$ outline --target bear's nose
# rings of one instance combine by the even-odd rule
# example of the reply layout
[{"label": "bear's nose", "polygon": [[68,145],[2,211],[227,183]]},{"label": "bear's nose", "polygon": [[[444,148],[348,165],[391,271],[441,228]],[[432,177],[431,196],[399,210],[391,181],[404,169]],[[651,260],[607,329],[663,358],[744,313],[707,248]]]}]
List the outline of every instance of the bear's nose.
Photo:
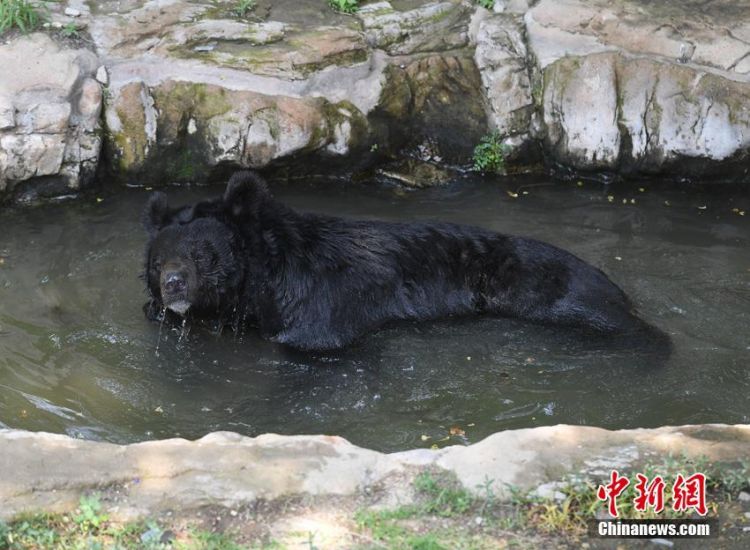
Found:
[{"label": "bear's nose", "polygon": [[181,292],[185,290],[186,283],[184,278],[182,274],[178,272],[169,272],[165,274],[164,281],[164,287],[167,292],[171,294]]}]

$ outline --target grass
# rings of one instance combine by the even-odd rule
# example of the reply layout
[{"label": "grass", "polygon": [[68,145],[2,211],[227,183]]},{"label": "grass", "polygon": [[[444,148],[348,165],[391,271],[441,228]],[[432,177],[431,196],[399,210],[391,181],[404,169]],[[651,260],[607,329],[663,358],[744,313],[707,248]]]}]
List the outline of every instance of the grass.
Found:
[{"label": "grass", "polygon": [[[543,498],[511,488],[510,502],[496,499],[490,479],[475,492],[468,492],[452,474],[433,469],[416,475],[412,484],[414,499],[408,504],[392,508],[364,507],[353,513],[353,533],[360,549],[431,550],[462,548],[478,550],[497,548],[501,544],[533,548],[575,545],[587,537],[588,521],[602,513],[606,504],[597,500],[596,491],[599,480],[571,478],[558,488],[558,498]],[[196,529],[177,516],[173,520],[180,528],[154,520],[121,524],[112,521],[96,495],[81,498],[77,511],[69,514],[40,514],[21,516],[8,523],[0,523],[0,550],[43,549],[74,550],[88,548],[113,548],[119,550],[236,550],[249,547],[237,542],[233,529],[241,530],[240,523],[219,533]],[[689,475],[695,472],[707,474],[708,517],[717,517],[721,506],[724,533],[731,526],[741,536],[746,520],[736,498],[740,491],[750,490],[750,461],[719,465],[704,459],[693,460],[680,456],[670,456],[636,470],[650,478],[657,474],[663,476],[669,487],[677,474]],[[665,510],[657,516],[651,511],[643,513],[633,510],[635,472],[622,471],[632,482],[618,500],[618,508],[622,518],[679,518],[687,515],[673,512],[667,496]],[[268,534],[251,534],[249,548],[279,549],[296,547],[322,549],[317,532],[307,532],[304,542],[289,546],[264,539]],[[287,512],[274,503],[267,511],[254,516],[254,520],[269,524]],[[316,506],[312,501],[304,506]]]},{"label": "grass", "polygon": [[351,14],[356,12],[359,8],[358,4],[358,0],[328,0],[328,4],[336,11],[343,13]]},{"label": "grass", "polygon": [[477,4],[481,5],[480,6],[486,8],[484,9],[492,10],[494,6],[495,0],[475,0]]},{"label": "grass", "polygon": [[[678,473],[689,475],[695,472],[701,472],[707,475],[706,497],[708,508],[708,517],[716,517],[718,513],[718,502],[732,500],[740,491],[750,489],[750,462],[742,460],[738,468],[719,467],[705,459],[694,460],[683,457],[668,456],[663,461],[646,465],[639,472],[650,479],[660,474],[666,482],[665,509],[657,515],[650,507],[645,511],[636,511],[633,502],[637,494],[635,487],[635,473],[628,474],[631,482],[616,501],[620,519],[675,519],[692,517],[692,510],[685,512],[677,512],[672,509],[669,491]],[[537,498],[514,492],[512,502],[523,511],[528,525],[545,533],[564,533],[580,535],[586,531],[588,520],[595,518],[606,507],[606,503],[597,499],[596,492],[599,483],[589,479],[570,479],[558,490],[564,497],[558,500]]]},{"label": "grass", "polygon": [[64,25],[60,31],[62,35],[67,38],[79,38],[79,32],[75,23],[71,22]]},{"label": "grass", "polygon": [[501,174],[505,172],[505,158],[508,152],[507,146],[503,144],[501,134],[494,132],[483,137],[480,142],[475,148],[473,154],[473,166],[474,170],[484,173],[494,173]]},{"label": "grass", "polygon": [[179,540],[175,538],[173,533],[154,521],[117,524],[110,521],[97,496],[81,497],[78,508],[73,514],[35,514],[22,516],[9,523],[0,522],[0,550],[45,549],[71,550],[101,548],[115,548],[119,550],[237,550],[244,548],[227,535],[199,530],[187,531]]},{"label": "grass", "polygon": [[[491,534],[474,532],[476,518],[492,518],[504,507],[496,506],[488,488],[488,496],[476,497],[464,489],[454,477],[444,473],[423,472],[415,478],[413,485],[417,498],[415,503],[393,509],[377,510],[361,510],[355,514],[355,521],[359,529],[375,542],[375,547],[383,547],[396,550],[436,550],[458,548],[474,548],[478,550],[496,547]],[[492,507],[487,506],[487,502],[492,502]]]},{"label": "grass", "polygon": [[34,1],[22,0],[0,0],[0,34],[15,28],[25,33],[33,30],[40,25],[45,18],[45,6]]},{"label": "grass", "polygon": [[245,18],[249,13],[253,11],[256,6],[256,0],[238,0],[238,1],[232,11],[234,15],[238,18]]},{"label": "grass", "polygon": [[[413,484],[417,497],[415,503],[392,509],[360,510],[354,517],[359,530],[376,543],[365,548],[383,547],[396,549],[489,548],[500,539],[509,539],[507,543],[536,546],[540,540],[550,537],[570,541],[586,536],[589,521],[605,511],[606,503],[598,500],[596,492],[599,482],[591,479],[571,479],[557,488],[563,498],[543,498],[511,488],[510,503],[496,500],[489,480],[477,496],[465,491],[456,480],[446,474],[423,473],[416,477]],[[646,466],[638,471],[651,479],[657,474],[662,476],[670,488],[678,472],[687,475],[701,471],[707,475],[708,517],[717,517],[719,504],[734,501],[740,491],[750,489],[750,462],[742,461],[738,468],[720,467],[707,461],[670,456],[660,462]],[[651,509],[641,513],[634,509],[635,483],[630,484],[618,498],[619,517],[627,519],[678,518],[692,517],[690,513],[672,511],[669,496],[665,495],[665,510],[657,515]],[[626,473],[632,481],[636,473]]]}]

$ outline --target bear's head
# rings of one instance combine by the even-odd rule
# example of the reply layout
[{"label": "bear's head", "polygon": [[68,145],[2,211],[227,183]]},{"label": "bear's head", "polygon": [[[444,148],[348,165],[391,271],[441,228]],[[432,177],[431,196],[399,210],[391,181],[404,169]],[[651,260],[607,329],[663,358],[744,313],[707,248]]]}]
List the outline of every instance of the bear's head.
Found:
[{"label": "bear's head", "polygon": [[257,212],[259,195],[267,196],[266,186],[251,173],[239,173],[232,177],[223,198],[174,209],[169,207],[166,195],[158,191],[150,197],[143,216],[143,224],[149,235],[144,276],[152,301],[148,307],[169,310],[184,317],[188,311],[199,317],[221,318],[225,313],[236,308],[244,280],[247,260],[244,228],[252,224],[251,219]]}]

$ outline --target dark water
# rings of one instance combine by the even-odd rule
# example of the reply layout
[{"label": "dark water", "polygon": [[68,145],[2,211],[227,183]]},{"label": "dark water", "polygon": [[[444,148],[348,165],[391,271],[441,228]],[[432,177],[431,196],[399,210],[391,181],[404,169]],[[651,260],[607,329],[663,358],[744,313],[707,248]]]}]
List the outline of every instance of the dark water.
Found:
[{"label": "dark water", "polygon": [[[568,249],[607,272],[632,298],[646,319],[671,334],[675,349],[668,363],[660,365],[643,349],[595,342],[573,332],[500,319],[459,320],[394,326],[372,335],[350,349],[334,354],[305,355],[260,340],[251,332],[239,338],[230,333],[218,337],[198,330],[183,333],[146,322],[140,309],[146,298],[139,278],[144,238],[138,220],[147,191],[126,189],[95,200],[0,213],[0,425],[120,442],[179,436],[195,438],[213,430],[231,430],[250,435],[266,432],[341,434],[355,443],[385,450],[476,441],[497,430],[562,423],[624,428],[703,422],[750,422],[750,195],[746,193],[637,189],[620,192],[598,186],[515,180],[502,182],[463,182],[446,188],[409,192],[385,186],[282,184],[272,186],[276,195],[296,207],[339,215],[403,220],[436,219],[476,224],[505,232],[536,237]],[[171,189],[172,201],[190,201],[220,192],[219,188]],[[444,440],[454,425],[466,434]]]}]

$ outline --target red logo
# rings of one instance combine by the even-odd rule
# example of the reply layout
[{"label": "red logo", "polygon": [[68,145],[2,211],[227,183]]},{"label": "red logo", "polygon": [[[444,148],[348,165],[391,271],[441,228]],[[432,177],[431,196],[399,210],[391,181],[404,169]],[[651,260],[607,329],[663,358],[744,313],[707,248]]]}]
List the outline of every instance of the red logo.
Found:
[{"label": "red logo", "polygon": [[685,511],[692,507],[699,515],[704,516],[707,514],[707,510],[705,498],[706,476],[701,473],[696,473],[686,479],[680,474],[676,478],[673,489],[673,509],[676,511]]},{"label": "red logo", "polygon": [[644,512],[649,508],[653,508],[655,513],[661,512],[664,508],[664,500],[665,482],[661,476],[655,476],[652,481],[648,484],[648,478],[639,473],[636,476],[638,480],[635,486],[637,494],[634,500],[635,511]]},{"label": "red logo", "polygon": [[620,477],[617,470],[612,470],[610,483],[606,485],[600,485],[597,492],[597,496],[601,501],[608,500],[609,513],[613,517],[618,517],[616,502],[617,497],[621,494],[630,483],[626,476]]},{"label": "red logo", "polygon": [[[705,494],[706,488],[706,476],[702,473],[696,473],[687,478],[681,474],[677,475],[672,488],[672,507],[674,511],[683,512],[693,508],[700,516],[706,516],[707,510]],[[656,513],[663,512],[665,505],[665,495],[666,484],[664,478],[658,475],[649,481],[648,477],[638,472],[636,476],[637,481],[634,487],[636,495],[633,501],[635,511],[644,512],[651,508]],[[620,476],[617,470],[612,470],[609,483],[598,486],[597,495],[599,500],[608,502],[609,514],[615,518],[619,516],[617,508],[617,499],[631,482],[626,476]]]}]

